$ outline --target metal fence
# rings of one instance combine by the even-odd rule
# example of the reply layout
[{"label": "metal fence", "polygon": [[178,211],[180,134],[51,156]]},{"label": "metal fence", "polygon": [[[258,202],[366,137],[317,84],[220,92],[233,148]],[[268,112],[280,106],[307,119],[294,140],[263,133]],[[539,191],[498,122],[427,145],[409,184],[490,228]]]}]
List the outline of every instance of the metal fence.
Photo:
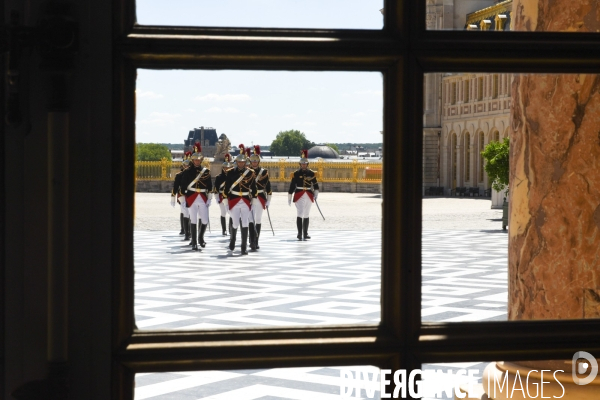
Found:
[{"label": "metal fence", "polygon": [[[318,181],[328,183],[381,183],[382,177],[382,162],[364,162],[356,160],[340,161],[327,161],[319,158],[317,161],[310,163],[310,168],[316,172]],[[136,180],[172,180],[180,169],[181,162],[174,162],[164,158],[160,161],[136,161]],[[277,161],[261,161],[261,167],[268,169],[271,182],[287,182],[291,179],[292,173],[298,169],[298,161],[290,161],[285,159],[281,159]],[[203,165],[209,166],[209,162],[205,160]]]}]

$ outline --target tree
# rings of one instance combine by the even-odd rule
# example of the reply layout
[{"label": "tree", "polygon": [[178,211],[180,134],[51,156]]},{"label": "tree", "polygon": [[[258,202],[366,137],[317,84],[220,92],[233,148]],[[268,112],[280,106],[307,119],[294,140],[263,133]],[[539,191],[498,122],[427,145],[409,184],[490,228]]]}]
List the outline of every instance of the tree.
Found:
[{"label": "tree", "polygon": [[481,153],[486,162],[484,169],[492,183],[493,190],[500,192],[507,188],[509,183],[509,138],[505,138],[502,142],[493,141],[488,144]]},{"label": "tree", "polygon": [[172,159],[171,153],[168,147],[162,144],[152,143],[138,143],[136,147],[136,159],[139,161],[159,161],[163,158]]},{"label": "tree", "polygon": [[333,143],[326,143],[325,145],[331,148],[337,152],[338,154],[340,153],[339,149],[337,145]]},{"label": "tree", "polygon": [[286,131],[280,131],[270,146],[270,150],[273,155],[282,156],[300,156],[300,150],[312,148],[315,144],[307,139],[302,131],[294,130],[288,130]]}]

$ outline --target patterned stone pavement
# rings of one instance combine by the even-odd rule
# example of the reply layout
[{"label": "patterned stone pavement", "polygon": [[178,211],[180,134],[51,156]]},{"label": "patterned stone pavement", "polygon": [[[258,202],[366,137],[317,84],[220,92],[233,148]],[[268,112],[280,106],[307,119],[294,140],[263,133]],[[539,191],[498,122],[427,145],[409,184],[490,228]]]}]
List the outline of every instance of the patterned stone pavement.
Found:
[{"label": "patterned stone pavement", "polygon": [[[276,236],[264,231],[261,236],[261,249],[246,256],[240,256],[239,245],[233,253],[227,250],[228,238],[215,233],[206,235],[207,247],[201,252],[193,252],[175,231],[135,231],[135,308],[136,322],[139,329],[204,329],[261,326],[287,326],[374,323],[379,322],[380,280],[380,231],[325,231],[313,230],[311,242],[298,242],[293,231],[278,231]],[[423,321],[453,321],[506,320],[507,288],[507,234],[501,231],[423,231],[423,291],[422,313]],[[158,400],[177,399],[340,399],[340,369],[333,368],[302,368],[138,374],[136,378],[136,400],[149,398]],[[423,367],[439,369],[483,368],[484,364],[470,363],[458,365],[429,365]]]}]

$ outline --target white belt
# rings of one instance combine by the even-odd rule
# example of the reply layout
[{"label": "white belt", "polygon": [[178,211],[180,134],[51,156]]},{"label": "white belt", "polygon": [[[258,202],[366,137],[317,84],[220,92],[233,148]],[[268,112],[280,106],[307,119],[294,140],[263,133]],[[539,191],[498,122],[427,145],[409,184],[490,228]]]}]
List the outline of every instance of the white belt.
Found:
[{"label": "white belt", "polygon": [[309,188],[297,188],[294,190],[299,191],[311,191],[311,189]]},{"label": "white belt", "polygon": [[256,194],[257,192],[257,194],[260,193],[264,193],[264,190],[257,190]]},{"label": "white belt", "polygon": [[229,193],[235,195],[242,197],[240,196],[246,196],[251,194],[248,192],[237,192],[233,191]]},{"label": "white belt", "polygon": [[193,190],[197,193],[205,193],[208,191],[205,189],[195,189]]}]

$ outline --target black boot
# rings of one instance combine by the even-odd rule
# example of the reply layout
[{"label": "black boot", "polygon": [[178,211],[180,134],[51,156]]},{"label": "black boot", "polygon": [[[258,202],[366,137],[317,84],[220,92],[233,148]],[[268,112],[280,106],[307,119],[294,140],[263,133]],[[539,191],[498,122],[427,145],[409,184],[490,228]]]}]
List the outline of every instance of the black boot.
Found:
[{"label": "black boot", "polygon": [[180,213],[180,223],[181,229],[179,233],[181,235],[185,234],[184,224],[184,220],[183,213]]},{"label": "black boot", "polygon": [[249,228],[247,227],[242,227],[241,230],[242,241],[241,246],[241,254],[243,255],[247,255],[248,253],[247,249],[248,231]]},{"label": "black boot", "polygon": [[237,231],[238,230],[232,227],[230,229],[230,241],[229,248],[232,252],[234,250],[235,246]]},{"label": "black boot", "polygon": [[201,223],[200,228],[199,244],[203,249],[206,245],[206,243],[204,240],[204,236],[207,226],[207,224],[202,224]]},{"label": "black boot", "polygon": [[252,250],[256,250],[256,237],[255,224],[253,223],[249,223],[249,229],[250,243],[250,247]]},{"label": "black boot", "polygon": [[185,234],[184,241],[190,240],[191,239],[190,226],[190,219],[188,218],[184,218],[184,230]]},{"label": "black boot", "polygon": [[308,231],[309,222],[309,218],[305,218],[303,221],[303,230],[304,240],[306,240],[311,238],[312,237],[308,236],[307,230]]},{"label": "black boot", "polygon": [[297,238],[298,240],[302,240],[302,218],[298,217],[297,218],[297,227],[298,233]]},{"label": "black boot", "polygon": [[220,218],[222,229],[222,235],[224,236],[228,235],[227,234],[226,218],[222,217]]},{"label": "black boot", "polygon": [[192,250],[198,251],[197,240],[197,235],[196,224],[191,224],[191,240]]},{"label": "black boot", "polygon": [[263,224],[256,224],[256,234],[257,232],[256,241],[256,249],[260,249],[258,242],[259,240],[261,229],[261,225]]},{"label": "black boot", "polygon": [[230,236],[233,228],[232,222],[232,218],[230,216],[229,221],[229,232]]}]

